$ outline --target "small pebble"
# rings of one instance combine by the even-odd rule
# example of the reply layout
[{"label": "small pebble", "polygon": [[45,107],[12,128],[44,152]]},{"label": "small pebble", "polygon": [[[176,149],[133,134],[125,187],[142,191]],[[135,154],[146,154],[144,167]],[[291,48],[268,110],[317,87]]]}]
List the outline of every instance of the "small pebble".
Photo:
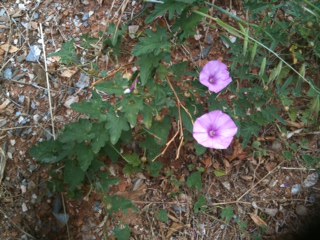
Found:
[{"label": "small pebble", "polygon": [[317,183],[319,176],[317,172],[315,172],[313,173],[308,175],[306,179],[304,180],[303,185],[304,187],[308,188],[313,186]]},{"label": "small pebble", "polygon": [[292,195],[296,195],[301,192],[302,187],[301,186],[300,184],[297,184],[293,185],[291,189],[291,193]]},{"label": "small pebble", "polygon": [[297,205],[299,206],[296,206],[296,213],[300,216],[306,216],[308,214],[308,210],[305,206],[301,205]]},{"label": "small pebble", "polygon": [[22,194],[26,193],[27,188],[26,187],[25,185],[21,185],[20,187]]},{"label": "small pebble", "polygon": [[8,80],[11,80],[13,76],[13,73],[11,68],[6,68],[4,71],[4,78]]},{"label": "small pebble", "polygon": [[33,46],[30,46],[30,51],[26,58],[26,61],[33,62],[37,62],[39,60],[41,52],[41,48],[40,50],[39,46],[35,45],[31,45]]},{"label": "small pebble", "polygon": [[26,203],[22,203],[22,211],[24,212],[28,211],[28,209]]}]

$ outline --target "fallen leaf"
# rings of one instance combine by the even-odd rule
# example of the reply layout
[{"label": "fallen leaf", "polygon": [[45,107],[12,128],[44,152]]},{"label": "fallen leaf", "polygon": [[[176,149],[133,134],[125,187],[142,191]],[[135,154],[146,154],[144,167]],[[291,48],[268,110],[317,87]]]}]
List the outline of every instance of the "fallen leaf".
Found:
[{"label": "fallen leaf", "polygon": [[20,49],[7,43],[6,44],[0,45],[0,48],[5,51],[10,53],[14,53],[18,51]]},{"label": "fallen leaf", "polygon": [[250,216],[254,223],[258,226],[267,228],[268,227],[266,222],[261,219],[257,214],[251,213]]},{"label": "fallen leaf", "polygon": [[169,229],[166,236],[166,239],[169,239],[174,233],[178,231],[184,227],[185,226],[179,223],[173,222],[173,223]]},{"label": "fallen leaf", "polygon": [[78,71],[75,69],[68,69],[64,71],[63,71],[61,75],[63,77],[70,78]]},{"label": "fallen leaf", "polygon": [[206,169],[210,168],[212,165],[212,158],[210,157],[205,158],[202,162],[204,163]]},{"label": "fallen leaf", "polygon": [[228,160],[231,161],[235,160],[236,159],[243,160],[247,158],[247,153],[243,151],[243,149],[240,142],[237,140],[236,139],[234,146],[233,152],[232,155],[227,157]]}]

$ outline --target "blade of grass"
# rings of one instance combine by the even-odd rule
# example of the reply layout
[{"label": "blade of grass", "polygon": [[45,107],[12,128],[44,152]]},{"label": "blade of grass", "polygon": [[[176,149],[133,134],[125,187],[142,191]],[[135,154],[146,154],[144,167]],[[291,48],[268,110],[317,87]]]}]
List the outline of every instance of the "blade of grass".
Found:
[{"label": "blade of grass", "polygon": [[[287,66],[294,72],[315,91],[319,94],[320,94],[320,90],[313,84],[313,82],[307,79],[303,76],[293,67],[287,62],[277,53],[259,41],[250,36],[248,36],[249,40],[250,40],[256,43],[260,46],[264,48],[271,53]],[[244,37],[245,37],[241,31],[237,29],[217,18],[213,17],[209,15],[196,10],[193,11],[193,12],[210,19],[214,21],[220,26],[232,34],[240,38],[244,39]],[[207,23],[210,27],[212,25],[208,23]]]}]

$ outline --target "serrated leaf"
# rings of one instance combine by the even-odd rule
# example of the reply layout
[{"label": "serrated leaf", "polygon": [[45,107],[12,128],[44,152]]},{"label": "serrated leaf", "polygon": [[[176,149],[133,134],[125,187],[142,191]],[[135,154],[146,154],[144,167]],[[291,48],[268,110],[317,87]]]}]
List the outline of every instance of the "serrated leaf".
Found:
[{"label": "serrated leaf", "polygon": [[147,55],[143,55],[138,58],[137,65],[139,65],[141,70],[140,71],[140,75],[141,85],[143,86],[152,78],[152,74],[157,67],[159,66],[160,62],[163,58],[163,54],[158,54],[160,55],[156,56],[152,54],[145,54]]},{"label": "serrated leaf", "polygon": [[91,149],[90,147],[83,143],[76,145],[74,150],[76,154],[78,162],[80,167],[83,172],[86,172],[94,158],[94,154]]},{"label": "serrated leaf", "polygon": [[70,189],[74,189],[82,184],[84,180],[85,176],[85,172],[81,170],[81,168],[75,165],[70,161],[68,162],[67,162],[64,168],[64,175],[63,173],[64,179],[64,183],[68,184],[70,188]]},{"label": "serrated leaf", "polygon": [[133,96],[135,95],[130,95],[129,97],[125,98],[122,102],[122,111],[123,111],[126,118],[132,127],[133,127],[136,125],[137,119],[139,112],[143,110],[143,99],[139,97]]},{"label": "serrated leaf", "polygon": [[87,119],[80,119],[78,122],[74,123],[68,124],[63,131],[63,133],[59,136],[58,140],[64,143],[76,142],[80,143],[93,138],[95,134],[91,133],[92,123]]},{"label": "serrated leaf", "polygon": [[48,141],[42,142],[38,144],[31,148],[30,152],[31,156],[41,163],[50,163],[50,164],[58,162],[62,160],[66,157],[67,154],[63,151],[63,144],[58,141],[50,140]]},{"label": "serrated leaf", "polygon": [[167,0],[162,4],[157,4],[153,12],[146,18],[145,22],[148,24],[149,24],[155,20],[156,18],[164,16],[168,13],[169,20],[172,20],[176,14],[179,15],[183,12],[182,11],[189,5],[186,3],[189,3],[192,1],[187,1],[187,2],[171,0]]},{"label": "serrated leaf", "polygon": [[146,30],[146,32],[147,36],[139,39],[140,40],[133,50],[133,55],[135,56],[139,56],[147,54],[152,54],[156,56],[163,52],[169,52],[170,50],[171,45],[169,41],[168,40],[168,36],[165,28],[158,28],[156,32],[152,32],[150,29]]},{"label": "serrated leaf", "polygon": [[164,223],[168,223],[169,222],[169,218],[167,212],[165,210],[161,209],[157,214],[157,216],[156,216],[158,220]]},{"label": "serrated leaf", "polygon": [[76,52],[74,44],[75,40],[71,40],[63,44],[61,50],[60,50],[57,52],[49,54],[48,57],[56,56],[60,57],[60,62],[67,65],[70,65],[79,63],[79,59]]},{"label": "serrated leaf", "polygon": [[81,39],[82,40],[81,45],[82,47],[88,50],[89,49],[95,48],[97,47],[96,44],[98,43],[99,39],[97,38],[92,37],[88,34],[86,34],[82,36]]},{"label": "serrated leaf", "polygon": [[152,162],[148,165],[147,169],[150,174],[152,177],[156,177],[160,176],[160,173],[163,167],[163,164],[160,162],[154,161],[156,162]]},{"label": "serrated leaf", "polygon": [[196,213],[196,214],[203,210],[204,210],[205,206],[206,206],[207,202],[206,198],[202,195],[201,195],[198,200],[194,205],[194,213]]},{"label": "serrated leaf", "polygon": [[95,123],[92,127],[92,133],[96,136],[92,139],[91,143],[92,151],[96,154],[99,152],[102,147],[104,147],[109,140],[109,135],[105,125],[105,123]]},{"label": "serrated leaf", "polygon": [[188,177],[187,181],[187,185],[188,187],[193,189],[200,190],[202,189],[202,185],[201,172],[198,171],[193,173]]},{"label": "serrated leaf", "polygon": [[[89,100],[88,102],[74,103],[71,105],[71,109],[80,113],[81,113],[85,114],[91,118],[96,119],[100,121],[105,121],[106,119],[106,112],[105,114],[106,109],[110,104],[102,101],[100,96],[96,96],[98,97]],[[95,95],[99,95],[97,93],[93,92]]]},{"label": "serrated leaf", "polygon": [[108,94],[115,94],[115,96],[122,96],[124,95],[124,91],[127,87],[128,89],[128,80],[123,78],[122,77],[120,73],[119,73],[117,74],[116,74],[115,78],[111,80],[109,80],[100,84],[98,84],[95,86],[97,90],[103,91],[104,92]]},{"label": "serrated leaf", "polygon": [[116,116],[114,112],[110,112],[107,116],[107,129],[109,130],[110,140],[113,145],[117,143],[121,135],[122,131],[126,131],[129,130],[129,126],[127,121],[122,117]]},{"label": "serrated leaf", "polygon": [[240,137],[241,135],[243,139],[242,144],[243,148],[245,148],[253,136],[255,136],[257,137],[259,132],[261,128],[260,126],[253,122],[248,121],[246,122],[242,122],[240,125]]},{"label": "serrated leaf", "polygon": [[[173,27],[173,30],[177,32],[180,30],[181,32],[179,35],[180,40],[184,40],[196,34],[196,29],[204,17],[204,16],[201,15],[190,11],[190,9],[185,9],[181,15],[181,16],[176,22]],[[199,11],[205,14],[209,11],[208,10],[207,8],[202,8],[197,11]]]},{"label": "serrated leaf", "polygon": [[127,226],[129,225],[125,225],[125,227],[116,227],[114,230],[114,236],[115,236],[117,240],[128,240],[130,239],[131,231],[129,227]]},{"label": "serrated leaf", "polygon": [[223,208],[221,214],[221,218],[223,218],[228,224],[232,218],[233,218],[234,214],[233,208],[231,207],[225,207],[227,208]]},{"label": "serrated leaf", "polygon": [[131,154],[129,154],[123,155],[124,160],[128,163],[134,167],[136,167],[140,165],[141,163],[140,157],[135,153]]},{"label": "serrated leaf", "polygon": [[137,210],[133,203],[129,200],[125,198],[117,196],[109,196],[106,198],[107,210],[110,214],[112,214],[121,211],[126,213],[129,209]]}]

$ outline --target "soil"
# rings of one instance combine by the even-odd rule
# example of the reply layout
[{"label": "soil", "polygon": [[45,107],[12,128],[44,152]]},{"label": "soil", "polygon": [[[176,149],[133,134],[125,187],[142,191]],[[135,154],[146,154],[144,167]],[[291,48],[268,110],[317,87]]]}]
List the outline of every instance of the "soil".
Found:
[{"label": "soil", "polygon": [[[106,31],[111,23],[120,24],[138,16],[144,6],[136,1],[64,1],[56,0],[34,1],[8,1],[0,2],[0,11],[6,12],[0,16],[0,74],[9,68],[14,76],[10,80],[0,77],[0,145],[1,149],[0,180],[0,239],[6,240],[21,239],[114,239],[112,232],[119,224],[131,226],[132,239],[250,239],[259,231],[265,239],[273,239],[282,234],[294,232],[305,219],[310,219],[320,196],[320,182],[311,187],[303,187],[303,183],[314,170],[305,168],[298,156],[292,161],[284,160],[281,153],[286,142],[272,126],[261,133],[260,140],[269,153],[265,156],[256,158],[252,156],[253,147],[242,149],[241,144],[236,140],[230,149],[225,151],[211,151],[200,157],[195,154],[193,144],[185,143],[178,160],[174,160],[177,146],[170,147],[164,157],[160,159],[165,165],[162,176],[155,178],[140,173],[130,177],[123,175],[119,166],[109,166],[111,170],[119,174],[120,184],[113,188],[111,194],[130,199],[137,207],[137,211],[131,210],[110,217],[104,203],[105,196],[87,187],[85,196],[76,200],[70,199],[65,193],[53,194],[47,188],[47,183],[50,178],[48,166],[38,164],[28,154],[28,150],[39,141],[53,138],[47,87],[43,59],[36,63],[25,61],[32,45],[39,45],[40,33],[39,28],[41,24],[45,38],[46,53],[53,53],[66,41],[87,34],[98,37],[100,31]],[[82,101],[91,97],[90,88],[77,89],[80,72],[72,67],[67,68],[57,61],[49,64],[48,69],[50,76],[55,131],[59,132],[65,125],[78,119],[79,115],[68,107],[68,101]],[[219,31],[199,26],[199,37],[189,41],[185,48],[187,53],[176,52],[174,61],[191,60],[196,66],[201,67],[210,59],[228,60],[227,49],[220,40]],[[205,168],[202,191],[196,192],[175,182],[184,183],[191,172],[189,166]],[[117,62],[107,61],[105,56],[100,56],[99,64],[101,69],[111,72],[121,68],[123,72],[132,72],[133,58],[126,56]],[[194,205],[202,195],[208,200],[206,212],[194,213]],[[223,209],[231,206],[235,214],[230,225],[220,217]],[[318,151],[319,135],[311,135],[309,151]],[[165,210],[168,214],[168,222],[161,222],[157,216],[160,210]],[[130,52],[137,40],[128,38],[124,51]],[[213,43],[212,48],[206,58],[200,58],[201,51]],[[143,20],[138,17],[131,23],[143,27]],[[303,188],[293,195],[292,188],[299,183]],[[248,225],[244,231],[239,224],[235,224],[239,219]],[[237,2],[234,10],[241,14],[241,4]],[[69,218],[66,225],[61,219],[67,214]],[[291,131],[297,130],[298,125],[289,126]],[[87,21],[82,20],[85,14],[91,15]],[[228,8],[229,4],[221,3],[221,7]],[[6,49],[3,44],[9,44],[12,48]],[[223,176],[216,176],[219,171],[224,172]]]}]

